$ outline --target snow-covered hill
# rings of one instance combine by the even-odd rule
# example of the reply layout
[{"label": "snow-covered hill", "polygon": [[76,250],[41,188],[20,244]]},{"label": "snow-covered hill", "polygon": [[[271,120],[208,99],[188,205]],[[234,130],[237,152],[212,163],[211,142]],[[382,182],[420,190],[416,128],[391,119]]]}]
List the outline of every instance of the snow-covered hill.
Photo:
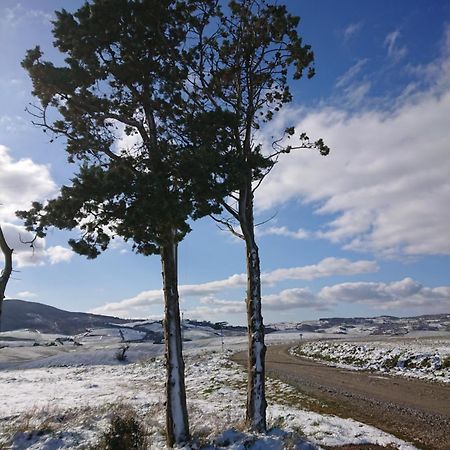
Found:
[{"label": "snow-covered hill", "polygon": [[413,317],[404,317],[382,316],[367,318],[358,317],[354,318],[323,318],[316,320],[297,322],[286,322],[273,324],[269,326],[279,331],[303,333],[319,333],[353,335],[404,335],[416,332],[450,332],[450,314],[437,314],[433,315],[425,315]]},{"label": "snow-covered hill", "polygon": [[[108,357],[104,350],[102,359],[97,354],[86,352],[82,366],[75,357],[70,364],[68,355],[61,355],[59,367],[31,365],[27,369],[0,371],[0,448],[29,449],[67,449],[78,450],[97,447],[97,443],[108,430],[115,414],[127,414],[139,421],[147,434],[149,450],[165,450],[164,423],[164,389],[165,371],[162,357],[152,357],[150,352],[138,362],[118,363],[111,351]],[[399,450],[415,450],[413,446],[376,428],[351,420],[300,409],[292,403],[301,404],[302,394],[278,380],[268,380],[266,390],[270,405],[268,409],[269,432],[266,436],[241,431],[245,413],[245,371],[228,359],[229,352],[208,350],[204,347],[186,350],[186,383],[191,430],[197,441],[193,448],[205,450],[238,449],[280,450],[290,448],[313,450],[343,444],[369,444],[390,445]],[[139,344],[132,344],[134,348],[130,358],[134,362]],[[246,341],[241,338],[241,346]]]},{"label": "snow-covered hill", "polygon": [[[163,336],[161,321],[119,321],[109,317],[98,326],[73,335],[43,333],[31,328],[0,333],[0,440],[0,448],[31,449],[81,449],[90,444],[92,449],[108,428],[114,411],[131,410],[150,435],[149,449],[164,450],[164,346],[147,337]],[[201,437],[197,447],[206,450],[216,450],[224,448],[274,449],[293,448],[312,450],[334,445],[372,443],[399,449],[412,450],[413,446],[375,428],[350,420],[299,409],[303,396],[293,388],[275,380],[268,380],[267,391],[270,405],[268,414],[271,430],[268,435],[254,435],[239,431],[245,412],[245,371],[227,359],[231,351],[245,349],[247,339],[244,328],[194,321],[183,321],[184,352],[186,356],[187,384],[191,427],[194,435]],[[378,325],[388,323],[386,318],[368,319],[330,319],[307,323],[313,326],[320,325],[319,329],[302,328],[302,324],[277,324],[280,330],[265,336],[268,343],[316,340],[324,337],[341,339],[338,348],[345,348],[358,337],[370,340],[381,339],[369,336]],[[442,333],[448,316],[435,323],[438,330],[424,333]],[[117,353],[125,346],[129,346],[124,362],[118,359]],[[406,319],[401,324],[410,326],[412,332],[418,320]],[[397,348],[390,350],[391,354],[402,351]],[[382,337],[387,341],[400,338]]]}]

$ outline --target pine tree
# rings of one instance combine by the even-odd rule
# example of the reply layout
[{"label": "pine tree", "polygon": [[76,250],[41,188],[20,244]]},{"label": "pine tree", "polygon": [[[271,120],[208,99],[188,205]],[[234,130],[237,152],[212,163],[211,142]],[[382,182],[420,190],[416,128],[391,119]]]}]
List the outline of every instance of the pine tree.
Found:
[{"label": "pine tree", "polygon": [[[230,113],[224,113],[219,109],[196,113],[186,88],[188,74],[187,65],[192,61],[194,50],[186,44],[190,28],[208,20],[210,1],[140,0],[96,0],[85,4],[73,14],[64,10],[57,12],[53,30],[55,45],[65,56],[64,65],[58,66],[45,60],[39,47],[29,50],[23,63],[33,82],[33,93],[40,101],[40,105],[29,108],[36,124],[53,139],[64,139],[69,162],[77,164],[78,170],[70,186],[63,186],[58,197],[44,204],[34,203],[31,210],[17,212],[28,228],[42,237],[50,226],[81,230],[81,237],[68,241],[73,250],[92,259],[104,251],[115,236],[131,241],[136,252],[146,255],[159,254],[162,265],[165,317],[164,321],[167,371],[167,396],[166,409],[167,441],[169,446],[186,442],[190,439],[186,402],[177,281],[177,245],[190,230],[189,221],[220,210],[218,203],[225,193],[227,176],[220,167],[221,158],[228,150]],[[119,144],[124,134],[131,143],[127,146]]]},{"label": "pine tree", "polygon": [[[322,140],[311,141],[305,133],[296,136],[294,127],[287,128],[281,138],[273,143],[273,153],[265,151],[255,138],[255,132],[263,124],[271,120],[284,105],[292,100],[288,82],[288,75],[298,80],[306,73],[309,79],[314,75],[313,54],[309,45],[303,44],[298,32],[299,18],[291,15],[284,5],[268,3],[264,0],[233,0],[228,3],[229,12],[225,13],[218,7],[216,13],[217,22],[213,30],[201,22],[195,31],[201,44],[191,67],[194,92],[198,93],[196,99],[198,108],[209,109],[219,108],[232,114],[235,120],[232,130],[232,155],[227,154],[227,172],[237,187],[222,204],[229,216],[215,219],[224,225],[245,242],[247,273],[247,294],[246,299],[249,340],[248,355],[248,377],[246,422],[249,428],[261,432],[266,430],[265,365],[264,325],[261,310],[260,258],[254,230],[254,193],[274,166],[280,155],[295,149],[317,149],[323,155],[328,155],[329,149]],[[286,143],[288,139],[297,140],[292,146]]]}]

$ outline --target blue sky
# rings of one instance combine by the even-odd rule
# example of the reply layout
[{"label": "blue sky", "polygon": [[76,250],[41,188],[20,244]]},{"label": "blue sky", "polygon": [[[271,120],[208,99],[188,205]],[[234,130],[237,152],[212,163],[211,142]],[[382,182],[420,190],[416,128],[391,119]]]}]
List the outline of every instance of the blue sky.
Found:
[{"label": "blue sky", "polygon": [[[323,137],[333,150],[328,158],[307,151],[290,154],[281,160],[257,193],[255,204],[258,222],[275,217],[257,229],[261,257],[265,322],[299,321],[329,316],[410,315],[450,311],[450,28],[450,3],[442,1],[298,1],[286,1],[290,11],[302,17],[299,32],[315,51],[317,76],[291,84],[295,99],[257,136],[265,146],[287,126],[294,125],[314,138]],[[7,297],[38,301],[68,310],[89,311],[127,317],[162,317],[160,258],[134,255],[126,243],[120,242],[92,262],[70,252],[66,241],[71,235],[53,229],[34,251],[19,242],[27,236],[13,212],[28,207],[31,201],[51,198],[62,183],[67,183],[76,167],[68,165],[62,143],[49,143],[44,134],[32,126],[25,109],[31,99],[31,85],[20,64],[26,50],[40,44],[49,59],[60,61],[62,57],[53,50],[50,23],[54,9],[75,10],[81,1],[1,1],[0,6],[0,53],[2,57],[0,80],[0,221],[15,252],[15,272],[7,290]],[[220,229],[207,217],[193,224],[193,231],[180,246],[180,294],[185,317],[244,324],[245,268],[243,243]]]}]

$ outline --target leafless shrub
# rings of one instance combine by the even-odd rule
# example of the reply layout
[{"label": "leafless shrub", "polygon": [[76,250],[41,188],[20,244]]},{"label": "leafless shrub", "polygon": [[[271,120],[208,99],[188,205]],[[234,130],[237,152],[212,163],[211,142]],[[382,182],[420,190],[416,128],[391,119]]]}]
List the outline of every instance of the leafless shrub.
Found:
[{"label": "leafless shrub", "polygon": [[126,360],[127,358],[126,352],[128,351],[130,345],[126,344],[124,345],[123,345],[116,351],[115,356],[115,357],[117,360],[122,362]]}]

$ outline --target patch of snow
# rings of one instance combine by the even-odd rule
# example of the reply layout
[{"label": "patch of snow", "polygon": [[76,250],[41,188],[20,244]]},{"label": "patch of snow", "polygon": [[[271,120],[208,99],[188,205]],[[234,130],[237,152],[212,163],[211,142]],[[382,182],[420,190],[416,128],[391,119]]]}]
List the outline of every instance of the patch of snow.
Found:
[{"label": "patch of snow", "polygon": [[[106,360],[115,358],[104,350],[82,349],[69,354],[68,367],[50,367],[39,361],[34,362],[35,368],[0,371],[0,445],[10,446],[15,449],[68,449],[79,450],[96,441],[107,428],[111,410],[121,404],[131,405],[148,431],[151,450],[161,450],[166,448],[164,443],[165,411],[164,403],[165,365],[161,355],[155,358],[150,351],[162,347],[140,344],[130,344],[130,362],[139,354],[141,361],[118,364]],[[414,450],[413,446],[375,428],[347,419],[313,413],[290,406],[282,399],[296,390],[280,381],[268,379],[266,390],[271,405],[268,409],[269,434],[262,435],[240,432],[244,418],[246,395],[246,372],[228,359],[230,351],[223,352],[207,350],[192,342],[191,350],[186,351],[186,385],[191,432],[195,436],[201,435],[204,442],[203,449],[215,450],[222,449],[228,441],[227,449],[280,450],[289,446],[305,450],[319,449],[321,445],[328,445],[368,443],[391,444],[402,450]],[[227,346],[245,346],[245,340],[229,339]],[[83,352],[90,364],[77,368]],[[221,339],[210,342],[220,349]]]},{"label": "patch of snow", "polygon": [[446,383],[450,383],[450,339],[446,338],[424,339],[402,339],[398,338],[389,342],[383,340],[336,341],[310,341],[291,349],[292,353],[311,358],[321,360],[339,367],[355,370],[367,370]]}]

